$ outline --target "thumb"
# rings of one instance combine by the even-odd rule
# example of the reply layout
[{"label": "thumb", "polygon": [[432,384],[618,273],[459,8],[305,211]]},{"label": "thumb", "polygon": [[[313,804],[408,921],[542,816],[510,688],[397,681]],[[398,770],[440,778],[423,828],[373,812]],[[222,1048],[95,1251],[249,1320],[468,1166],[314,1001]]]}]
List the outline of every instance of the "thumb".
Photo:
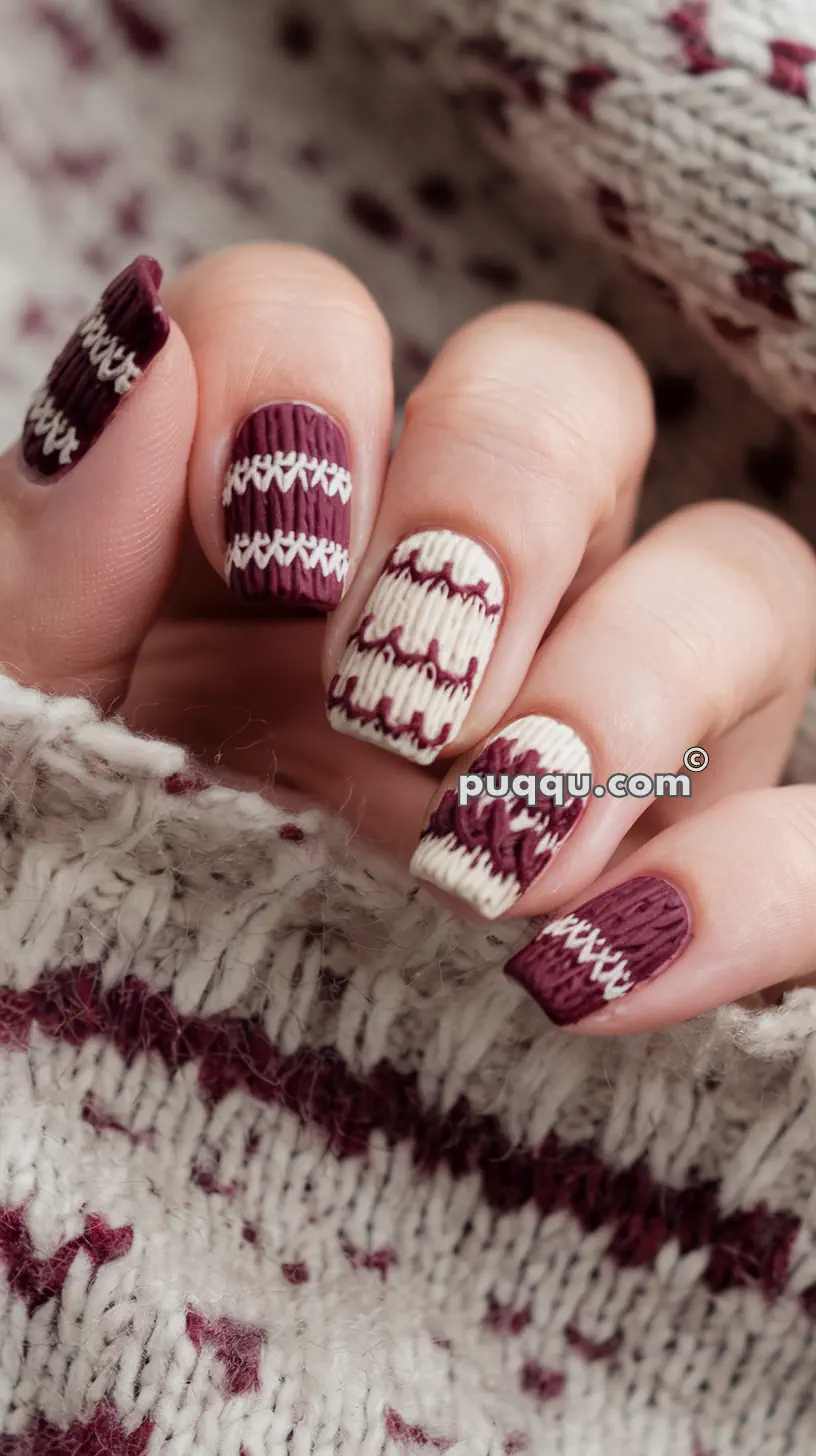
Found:
[{"label": "thumb", "polygon": [[86,694],[108,709],[123,695],[135,657],[169,587],[176,564],[186,509],[186,471],[195,423],[196,389],[194,370],[187,343],[160,303],[161,267],[152,259],[140,256],[112,282],[66,344],[31,403],[19,443],[0,460],[0,654],[10,675],[50,692]]}]

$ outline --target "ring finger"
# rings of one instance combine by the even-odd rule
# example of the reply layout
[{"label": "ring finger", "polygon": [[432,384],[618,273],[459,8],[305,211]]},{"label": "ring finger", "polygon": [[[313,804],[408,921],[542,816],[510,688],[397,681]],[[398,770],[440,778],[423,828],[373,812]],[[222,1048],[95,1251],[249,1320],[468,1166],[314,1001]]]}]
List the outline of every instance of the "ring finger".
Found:
[{"label": "ring finger", "polygon": [[781,521],[750,508],[716,501],[678,513],[643,538],[583,595],[543,645],[521,692],[476,757],[456,764],[429,816],[412,863],[413,872],[492,918],[505,913],[539,914],[565,902],[597,878],[650,802],[655,803],[651,790],[661,774],[669,785],[688,749],[701,743],[719,744],[708,790],[699,791],[698,808],[735,789],[775,781],[812,676],[816,654],[816,571],[810,548]]}]

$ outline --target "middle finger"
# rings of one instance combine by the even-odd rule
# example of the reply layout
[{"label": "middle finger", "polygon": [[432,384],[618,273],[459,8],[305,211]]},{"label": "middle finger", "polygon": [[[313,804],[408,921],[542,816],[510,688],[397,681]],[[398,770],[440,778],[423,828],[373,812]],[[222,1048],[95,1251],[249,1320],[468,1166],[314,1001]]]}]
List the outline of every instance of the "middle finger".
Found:
[{"label": "middle finger", "polygon": [[513,698],[547,626],[570,589],[579,588],[618,554],[629,533],[635,495],[652,439],[652,401],[644,370],[622,339],[590,317],[540,304],[499,309],[467,326],[448,343],[409,405],[406,427],[387,476],[380,510],[364,562],[327,635],[330,719],[334,727],[426,765],[479,740]]}]

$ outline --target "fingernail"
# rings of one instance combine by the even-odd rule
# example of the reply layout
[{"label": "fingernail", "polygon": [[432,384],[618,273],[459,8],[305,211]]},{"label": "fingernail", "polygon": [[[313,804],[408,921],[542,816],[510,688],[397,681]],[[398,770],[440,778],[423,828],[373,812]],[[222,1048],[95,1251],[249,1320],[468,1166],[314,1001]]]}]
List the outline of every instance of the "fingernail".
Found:
[{"label": "fingernail", "polygon": [[623,883],[587,902],[570,914],[549,921],[530,944],[509,961],[505,973],[519,983],[535,999],[554,1023],[563,1026],[579,1022],[663,972],[675,961],[692,937],[691,915],[684,897],[668,882],[658,877],[642,876]]},{"label": "fingernail", "polygon": [[352,488],[346,438],[340,426],[320,408],[299,402],[279,402],[259,408],[244,422],[237,434],[222,496],[225,518],[227,583],[242,600],[263,600],[333,609],[340,602],[348,572]]},{"label": "fingernail", "polygon": [[462,727],[496,641],[504,602],[504,585],[498,565],[484,547],[469,538],[447,530],[426,530],[404,539],[392,551],[368,601],[328,692],[328,715],[333,728],[374,743],[421,764],[429,764]]},{"label": "fingernail", "polygon": [[157,294],[163,276],[161,266],[151,257],[139,256],[112,281],[93,310],[83,320],[53,364],[45,382],[34,397],[25,420],[22,437],[22,456],[27,466],[41,476],[53,480],[77,464],[97,440],[122,400],[132,389],[168,338],[170,323]]},{"label": "fingernail", "polygon": [[[473,906],[484,917],[494,919],[507,911],[541,875],[576,826],[586,805],[589,788],[590,758],[585,744],[570,726],[543,715],[526,717],[504,726],[475,757],[467,771],[485,781],[485,791],[460,805],[458,786],[447,789],[427,820],[411,864],[411,872]],[[538,792],[543,775],[556,775],[549,798]]]}]

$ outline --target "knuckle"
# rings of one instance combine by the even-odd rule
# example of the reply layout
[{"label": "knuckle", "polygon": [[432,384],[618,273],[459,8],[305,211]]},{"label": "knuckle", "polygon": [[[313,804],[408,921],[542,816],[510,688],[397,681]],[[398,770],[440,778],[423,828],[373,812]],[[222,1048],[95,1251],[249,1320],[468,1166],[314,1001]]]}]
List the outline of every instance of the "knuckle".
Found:
[{"label": "knuckle", "polygon": [[651,392],[647,370],[629,342],[612,326],[586,310],[546,302],[528,301],[502,304],[481,314],[463,325],[446,345],[445,353],[454,353],[460,349],[496,352],[505,349],[509,355],[520,349],[537,353],[544,363],[548,357],[556,364],[574,359],[586,370],[596,367],[611,368],[616,372],[624,368],[633,378],[641,381],[645,394]]},{"label": "knuckle", "polygon": [[300,303],[311,301],[322,307],[327,306],[358,314],[368,322],[375,318],[384,325],[383,315],[369,290],[356,274],[338,260],[320,251],[303,246],[277,245],[281,249],[279,262],[280,290],[297,289]]},{"label": "knuckle", "polygon": [[625,341],[601,321],[580,312],[543,303],[508,304],[469,322],[447,341],[428,374],[409,399],[407,420],[431,423],[525,474],[534,486],[569,495],[596,526],[613,514],[620,486],[641,472],[652,435],[651,395],[644,368]]},{"label": "knuckle", "polygon": [[389,335],[385,319],[368,289],[344,264],[324,253],[306,246],[270,242],[239,244],[209,255],[185,271],[173,286],[173,293],[181,313],[206,311],[211,313],[258,311],[291,314],[316,309],[343,316],[344,326],[360,326],[369,333],[378,332]]},{"label": "knuckle", "polygon": [[511,396],[505,379],[483,375],[445,388],[423,382],[409,399],[405,418],[448,439],[459,451],[477,452],[494,471],[497,461],[516,476],[527,494],[545,490],[554,495],[564,493],[586,505],[595,518],[605,506],[607,495],[614,499],[614,482],[606,477],[585,419],[565,401],[546,400],[532,386],[526,392],[516,389]]},{"label": "knuckle", "polygon": [[816,937],[816,785],[797,784],[781,787],[746,789],[733,793],[711,813],[727,815],[730,843],[744,845],[746,854],[751,852],[750,847],[759,845],[763,864],[768,868],[765,883],[767,895],[766,914],[785,917],[799,926],[802,932]]},{"label": "knuckle", "polygon": [[780,806],[777,837],[785,870],[786,885],[793,897],[792,904],[811,903],[816,895],[816,785],[798,785],[772,791]]},{"label": "knuckle", "polygon": [[736,685],[732,685],[728,676],[712,670],[712,663],[717,662],[719,645],[715,625],[703,617],[692,601],[686,605],[676,602],[670,615],[657,603],[652,607],[642,604],[638,622],[623,623],[621,634],[630,644],[629,656],[640,663],[638,703],[644,719],[663,721],[667,732],[677,715],[679,704],[693,699],[698,717],[716,738],[734,716]]},{"label": "knuckle", "polygon": [[791,675],[791,650],[805,673],[816,663],[816,555],[807,541],[786,522],[758,507],[739,502],[717,501],[686,507],[676,517],[688,533],[690,546],[697,556],[708,555],[719,593],[728,595],[730,610],[743,613],[747,629],[754,634],[757,652],[764,652],[769,664],[784,664],[787,678]]},{"label": "knuckle", "polygon": [[723,556],[735,569],[743,571],[754,586],[768,591],[775,603],[779,601],[779,586],[781,581],[789,585],[792,571],[797,581],[816,601],[816,556],[807,541],[793,527],[771,512],[744,502],[723,500],[693,504],[678,512],[677,519],[687,526],[697,543],[704,549],[708,542],[721,560]]}]

